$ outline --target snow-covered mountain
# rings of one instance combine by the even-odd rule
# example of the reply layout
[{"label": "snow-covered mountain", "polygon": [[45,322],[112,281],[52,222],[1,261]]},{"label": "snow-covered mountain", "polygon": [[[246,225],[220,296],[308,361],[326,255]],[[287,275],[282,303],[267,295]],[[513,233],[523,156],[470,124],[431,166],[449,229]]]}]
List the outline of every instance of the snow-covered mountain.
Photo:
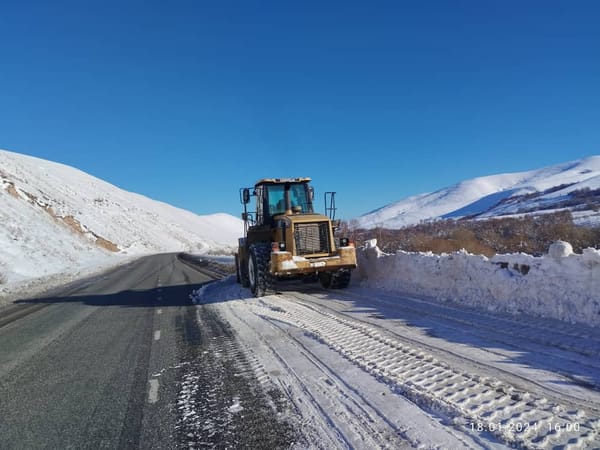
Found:
[{"label": "snow-covered mountain", "polygon": [[121,189],[72,167],[24,155],[0,150],[0,285],[53,274],[78,270],[86,266],[117,260],[118,256],[176,251],[216,252],[232,249],[243,232],[242,221],[226,213],[201,216]]},{"label": "snow-covered mountain", "polygon": [[428,220],[469,217],[482,218],[544,212],[569,209],[578,223],[600,223],[600,155],[530,171],[495,175],[474,178],[434,192],[414,196],[383,207],[357,218],[358,226],[365,228],[371,228],[381,226],[388,228],[399,228]]}]

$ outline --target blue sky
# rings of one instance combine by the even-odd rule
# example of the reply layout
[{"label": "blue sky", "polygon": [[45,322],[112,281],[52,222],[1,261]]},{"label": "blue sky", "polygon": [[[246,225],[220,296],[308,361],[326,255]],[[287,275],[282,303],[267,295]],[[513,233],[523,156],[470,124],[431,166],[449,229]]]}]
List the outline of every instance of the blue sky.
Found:
[{"label": "blue sky", "polygon": [[200,1],[25,1],[0,2],[0,148],[72,165],[120,187],[202,214],[224,212],[239,215],[238,187],[252,185],[259,177],[312,176],[319,200],[323,191],[337,190],[341,218],[349,219],[410,195],[436,190],[467,178],[498,173],[527,170],[600,153],[600,1],[376,1],[372,2]]}]

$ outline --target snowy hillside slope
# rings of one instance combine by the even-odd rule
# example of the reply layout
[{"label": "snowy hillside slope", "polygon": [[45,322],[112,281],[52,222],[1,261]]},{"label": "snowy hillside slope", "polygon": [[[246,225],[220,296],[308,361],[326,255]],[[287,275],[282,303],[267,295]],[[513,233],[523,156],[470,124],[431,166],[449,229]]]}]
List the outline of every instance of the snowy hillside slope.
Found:
[{"label": "snowy hillside slope", "polygon": [[241,220],[227,214],[217,214],[202,216],[121,189],[72,167],[24,155],[0,150],[0,286],[19,281],[77,269],[113,259],[117,256],[178,251],[191,251],[199,253],[228,251],[235,246],[237,237],[243,232]]},{"label": "snowy hillside slope", "polygon": [[465,181],[432,193],[417,195],[383,207],[357,218],[359,227],[368,228],[382,226],[388,228],[397,228],[418,223],[423,220],[470,217],[475,218],[484,218],[567,209],[571,210],[576,221],[582,222],[600,223],[600,155],[530,171],[480,177]]}]

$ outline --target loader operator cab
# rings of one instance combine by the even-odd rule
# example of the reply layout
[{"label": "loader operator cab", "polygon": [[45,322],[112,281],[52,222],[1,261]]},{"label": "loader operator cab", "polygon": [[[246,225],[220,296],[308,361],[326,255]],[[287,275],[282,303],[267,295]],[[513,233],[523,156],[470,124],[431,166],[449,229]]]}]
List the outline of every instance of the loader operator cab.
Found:
[{"label": "loader operator cab", "polygon": [[[313,189],[309,184],[311,178],[292,178],[288,179],[262,179],[255,184],[253,195],[256,195],[256,225],[268,224],[272,222],[275,216],[285,214],[313,213],[313,201],[314,193]],[[243,195],[244,203],[248,203],[250,195],[249,189],[245,189]]]}]

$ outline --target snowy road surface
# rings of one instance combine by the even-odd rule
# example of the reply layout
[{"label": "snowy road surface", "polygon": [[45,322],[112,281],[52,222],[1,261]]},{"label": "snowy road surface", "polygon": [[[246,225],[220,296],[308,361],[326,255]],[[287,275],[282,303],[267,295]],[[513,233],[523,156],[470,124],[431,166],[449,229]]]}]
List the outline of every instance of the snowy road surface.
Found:
[{"label": "snowy road surface", "polygon": [[231,324],[247,360],[255,361],[255,373],[267,389],[278,389],[286,395],[291,421],[300,424],[305,445],[326,448],[343,447],[366,448],[501,448],[508,446],[531,448],[598,448],[600,444],[600,333],[595,329],[528,317],[516,318],[439,304],[422,299],[392,296],[373,290],[326,291],[313,284],[283,283],[280,294],[254,299],[230,278],[207,286],[195,294],[200,311],[209,311]]},{"label": "snowy road surface", "polygon": [[222,382],[226,382],[227,388],[242,392],[238,401],[256,410],[251,422],[237,419],[242,408],[233,401],[227,404],[227,414],[211,416],[217,425],[237,426],[241,429],[227,434],[222,441],[242,445],[251,444],[256,435],[266,443],[286,444],[292,440],[270,411],[271,404],[253,380],[225,373],[219,364],[207,365],[214,342],[221,341],[225,327],[214,321],[202,331],[188,294],[212,278],[181,262],[175,255],[166,254],[143,258],[99,276],[82,281],[66,290],[60,289],[45,297],[21,302],[0,311],[0,449],[127,448],[188,448],[187,410],[184,404],[198,404],[188,393],[202,386],[200,393],[218,394],[216,401],[210,403],[213,409],[220,407]]},{"label": "snowy road surface", "polygon": [[600,448],[600,332],[592,328],[527,317],[515,318],[407,296],[391,295],[372,289],[325,290],[316,284],[281,282],[279,294],[254,299],[230,277],[205,285],[210,278],[173,255],[158,255],[141,259],[51,295],[0,310],[0,448],[411,448]]}]

